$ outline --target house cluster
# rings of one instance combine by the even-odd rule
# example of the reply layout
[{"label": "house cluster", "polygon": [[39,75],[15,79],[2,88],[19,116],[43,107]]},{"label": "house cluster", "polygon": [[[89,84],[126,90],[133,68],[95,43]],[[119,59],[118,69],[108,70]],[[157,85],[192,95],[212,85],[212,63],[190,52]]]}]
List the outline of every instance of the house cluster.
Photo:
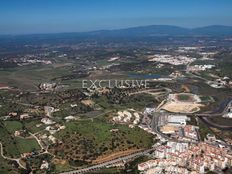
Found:
[{"label": "house cluster", "polygon": [[181,73],[183,72],[177,71],[172,72],[169,76],[169,77],[176,78],[184,77],[185,76]]},{"label": "house cluster", "polygon": [[152,55],[148,56],[148,61],[164,63],[167,63],[173,65],[186,65],[195,61],[197,59],[195,58],[179,55],[173,56],[175,55],[161,54],[154,54],[156,55]]},{"label": "house cluster", "polygon": [[20,114],[16,112],[12,112],[8,113],[8,115],[3,117],[4,120],[13,119],[19,120],[23,120],[31,118],[32,116],[27,113],[24,113]]},{"label": "house cluster", "polygon": [[66,120],[68,123],[68,121],[77,120],[80,118],[75,116],[70,115],[70,116],[65,117],[64,120]]},{"label": "house cluster", "polygon": [[51,125],[46,127],[45,130],[49,132],[51,134],[55,134],[57,132],[66,128],[64,125],[56,124],[52,126]]},{"label": "house cluster", "polygon": [[26,65],[40,63],[48,65],[53,63],[49,60],[45,60],[35,59],[21,59],[24,61],[17,64],[20,66],[22,66]]},{"label": "house cluster", "polygon": [[54,107],[48,106],[44,106],[44,111],[46,116],[48,117],[52,117],[52,113],[59,111],[59,109],[55,109]]},{"label": "house cluster", "polygon": [[231,89],[232,85],[232,82],[229,77],[225,77],[217,79],[216,79],[212,81],[208,81],[207,83],[209,83],[207,84],[214,88],[223,88],[230,87]]},{"label": "house cluster", "polygon": [[12,88],[7,85],[5,84],[0,84],[0,90],[8,90]]},{"label": "house cluster", "polygon": [[117,60],[121,57],[118,56],[114,56],[116,57],[112,57],[108,59],[108,62],[116,61]]},{"label": "house cluster", "polygon": [[205,70],[211,69],[215,67],[215,65],[208,64],[210,65],[197,65],[189,66],[187,69],[187,71],[194,72],[203,71],[207,71]]},{"label": "house cluster", "polygon": [[47,149],[44,147],[48,147],[51,143],[54,144],[58,142],[57,138],[52,135],[46,134],[47,133],[43,134],[38,134],[38,138],[40,142],[40,143],[44,148],[42,149]]},{"label": "house cluster", "polygon": [[47,117],[45,117],[41,119],[41,122],[45,124],[46,125],[51,125],[56,123],[56,122]]},{"label": "house cluster", "polygon": [[232,118],[232,101],[230,101],[230,104],[229,102],[228,107],[224,115],[222,116],[228,118]]},{"label": "house cluster", "polygon": [[[144,167],[146,163],[139,164],[137,168],[145,173],[149,173],[149,170],[159,169],[163,165],[176,167],[179,168],[184,168],[189,170],[182,170],[183,173],[191,173],[191,171],[198,173],[205,173],[206,170],[215,171],[218,169],[223,169],[232,165],[232,155],[229,149],[216,146],[212,145],[202,142],[197,144],[193,144],[173,142],[168,142],[165,146],[163,145],[158,147],[155,152],[155,157],[159,158],[159,160],[154,160],[150,161],[148,167]],[[163,163],[160,164],[158,163],[161,158]],[[170,163],[170,160],[174,162],[175,163]],[[177,171],[180,169],[176,169]]]},{"label": "house cluster", "polygon": [[[147,174],[161,174],[165,173],[186,174],[190,174],[190,173],[186,168],[180,167],[177,164],[174,159],[154,159],[156,160],[152,160],[139,164],[138,167],[138,171],[139,169],[140,173]],[[198,174],[195,172],[191,172],[191,174]]]},{"label": "house cluster", "polygon": [[[48,147],[50,144],[51,143],[53,144],[58,142],[57,138],[53,136],[56,133],[60,131],[65,129],[66,127],[63,125],[56,123],[52,117],[51,118],[50,112],[47,112],[47,116],[46,116],[41,119],[41,123],[40,124],[36,124],[36,127],[39,127],[44,126],[45,128],[45,132],[41,133],[38,134],[37,137],[40,142],[41,143],[43,147]],[[51,111],[52,109],[52,112],[54,108],[50,107],[45,107],[45,110]],[[50,117],[48,117],[49,114]]]},{"label": "house cluster", "polygon": [[40,89],[46,91],[50,91],[54,90],[57,85],[55,84],[57,83],[41,83],[39,86]]},{"label": "house cluster", "polygon": [[137,126],[140,120],[141,114],[142,113],[135,112],[135,110],[131,109],[127,109],[129,110],[119,111],[118,110],[117,115],[112,118],[113,122],[120,123],[124,123],[129,124],[129,127],[133,128],[136,124]]},{"label": "house cluster", "polygon": [[43,54],[38,54],[28,55],[30,54],[25,55],[22,57],[16,56],[18,57],[12,57],[8,59],[5,60],[5,62],[13,62],[17,64],[19,66],[24,66],[32,64],[36,64],[38,63],[47,65],[52,64],[52,61],[50,60],[43,59],[49,54],[45,53]]},{"label": "house cluster", "polygon": [[49,163],[47,161],[43,160],[41,165],[40,168],[42,170],[50,168],[49,167]]},{"label": "house cluster", "polygon": [[26,137],[27,135],[27,134],[26,130],[17,130],[14,132],[14,136],[17,137]]},{"label": "house cluster", "polygon": [[[43,149],[47,149],[45,148],[48,147],[51,143],[54,144],[60,141],[54,136],[53,135],[57,132],[65,129],[66,127],[63,125],[61,125],[57,123],[57,124],[47,126],[44,130],[47,132],[41,132],[36,135],[38,139],[38,140],[43,148]],[[37,125],[35,126],[42,126],[39,124]]]},{"label": "house cluster", "polygon": [[183,53],[187,53],[193,51],[194,51],[194,52],[198,50],[198,51],[202,49],[202,47],[192,47],[188,46],[190,47],[178,47],[177,53],[178,52]]}]

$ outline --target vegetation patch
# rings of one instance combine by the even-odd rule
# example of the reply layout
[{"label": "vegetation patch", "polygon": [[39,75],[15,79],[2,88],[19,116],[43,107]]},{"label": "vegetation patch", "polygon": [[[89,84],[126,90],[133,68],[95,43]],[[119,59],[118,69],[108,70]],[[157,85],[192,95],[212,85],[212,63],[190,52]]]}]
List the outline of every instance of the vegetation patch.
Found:
[{"label": "vegetation patch", "polygon": [[21,122],[17,121],[5,121],[4,123],[6,128],[9,132],[13,134],[15,131],[20,130],[21,130],[23,126]]},{"label": "vegetation patch", "polygon": [[[151,147],[153,140],[153,135],[149,134],[141,129],[139,128],[135,128],[131,129],[125,125],[113,125],[96,119],[92,121],[88,121],[70,122],[66,123],[66,129],[59,132],[55,135],[62,141],[62,143],[55,145],[51,148],[55,155],[72,162],[72,165],[83,165],[94,160],[100,156],[110,154],[114,152],[125,151],[131,149],[140,149],[147,148]],[[110,131],[114,129],[118,131]]]}]

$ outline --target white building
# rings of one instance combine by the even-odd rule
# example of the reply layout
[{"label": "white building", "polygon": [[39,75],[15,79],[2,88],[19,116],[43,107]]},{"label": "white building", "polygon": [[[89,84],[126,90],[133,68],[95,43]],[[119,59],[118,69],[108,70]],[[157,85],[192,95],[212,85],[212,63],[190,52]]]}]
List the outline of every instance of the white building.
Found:
[{"label": "white building", "polygon": [[178,116],[174,115],[172,116],[168,116],[168,124],[170,125],[174,125],[181,126],[181,125],[185,126],[186,124],[187,119],[188,121],[188,117],[183,115],[182,117],[182,115]]}]

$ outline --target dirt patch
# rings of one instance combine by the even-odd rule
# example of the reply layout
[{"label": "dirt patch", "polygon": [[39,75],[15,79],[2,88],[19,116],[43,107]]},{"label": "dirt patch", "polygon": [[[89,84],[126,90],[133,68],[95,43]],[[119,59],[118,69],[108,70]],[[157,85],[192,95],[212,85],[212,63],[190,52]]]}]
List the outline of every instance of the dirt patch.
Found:
[{"label": "dirt patch", "polygon": [[138,152],[144,149],[131,149],[129,150],[116,152],[109,155],[104,155],[97,158],[97,159],[91,162],[94,164],[96,164],[106,162],[114,159],[117,158],[128,155],[133,153]]},{"label": "dirt patch", "polygon": [[65,160],[55,158],[54,160],[53,158],[53,163],[55,164],[59,164],[64,165],[68,162]]},{"label": "dirt patch", "polygon": [[200,107],[204,107],[205,106],[201,104],[189,103],[183,103],[185,102],[180,103],[170,102],[171,103],[167,103],[161,107],[163,108],[162,109],[166,110],[170,112],[179,113],[194,113],[200,111]]},{"label": "dirt patch", "polygon": [[186,85],[182,85],[181,88],[185,93],[187,93],[191,92],[188,86]]},{"label": "dirt patch", "polygon": [[95,104],[94,103],[92,100],[82,100],[81,103],[87,106],[91,106]]}]

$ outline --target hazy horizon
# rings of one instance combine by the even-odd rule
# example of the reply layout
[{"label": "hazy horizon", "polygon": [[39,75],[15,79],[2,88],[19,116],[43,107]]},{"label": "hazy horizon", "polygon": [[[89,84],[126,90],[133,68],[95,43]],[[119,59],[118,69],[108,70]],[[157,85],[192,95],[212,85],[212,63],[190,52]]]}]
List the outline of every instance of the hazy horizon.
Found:
[{"label": "hazy horizon", "polygon": [[67,1],[61,0],[52,0],[48,1],[42,0],[38,1],[32,0],[2,0],[0,3],[0,35],[11,34],[26,34],[49,33],[83,32],[88,31],[103,30],[127,28],[139,26],[154,25],[171,25],[190,28],[202,27],[212,25],[221,25],[232,26],[232,1],[228,0],[215,1],[207,0],[198,1],[194,0],[184,1],[186,0],[149,0],[145,1],[139,0],[103,0],[99,1],[83,0],[71,0]]},{"label": "hazy horizon", "polygon": [[142,25],[134,26],[114,28],[108,29],[102,28],[93,30],[79,31],[69,31],[53,32],[43,32],[39,33],[41,32],[33,33],[11,33],[1,34],[0,32],[0,36],[15,36],[20,35],[18,36],[23,35],[32,35],[49,34],[60,34],[65,33],[63,34],[68,33],[82,33],[89,32],[102,31],[107,30],[105,31],[116,30],[120,30],[134,28],[141,27],[158,26],[170,26],[183,28],[188,29],[192,30],[190,29],[202,28],[212,26],[219,26],[232,27],[232,25],[225,25],[215,24],[202,26],[194,27],[187,27],[175,25],[165,24],[151,24],[149,25]]}]

